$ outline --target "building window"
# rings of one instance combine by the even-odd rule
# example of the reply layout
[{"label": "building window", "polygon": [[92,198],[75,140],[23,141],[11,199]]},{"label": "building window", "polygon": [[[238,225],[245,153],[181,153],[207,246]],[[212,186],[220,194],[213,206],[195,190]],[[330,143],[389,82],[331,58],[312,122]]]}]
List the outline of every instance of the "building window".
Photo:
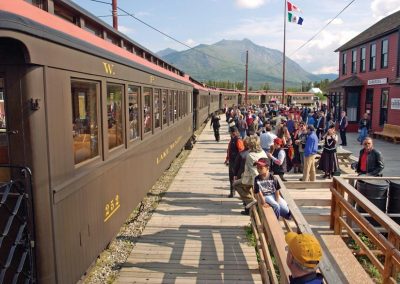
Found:
[{"label": "building window", "polygon": [[120,145],[123,143],[123,138],[122,107],[123,87],[119,85],[107,84],[107,104],[108,126],[108,132],[109,150]]},{"label": "building window", "polygon": [[387,124],[388,112],[388,104],[389,94],[389,90],[385,89],[383,89],[381,95],[381,101],[380,108],[381,106],[380,113],[380,126],[383,126],[386,122]]},{"label": "building window", "polygon": [[356,73],[357,68],[356,70],[357,56],[357,50],[353,50],[352,53],[352,62],[351,71],[353,74]]},{"label": "building window", "polygon": [[165,125],[166,124],[168,119],[167,115],[168,97],[168,91],[164,89],[163,91],[162,89],[162,117],[163,125]]},{"label": "building window", "polygon": [[77,164],[95,157],[99,155],[98,142],[98,117],[99,109],[98,102],[99,84],[94,82],[80,81],[73,80],[71,83],[72,107],[73,140],[74,162]]},{"label": "building window", "polygon": [[136,86],[129,86],[128,89],[129,119],[129,136],[130,140],[133,140],[139,137],[140,130],[139,127],[139,105],[140,91],[140,87]]},{"label": "building window", "polygon": [[387,68],[388,66],[388,41],[387,39],[382,41],[381,52],[381,68]]},{"label": "building window", "polygon": [[143,119],[144,133],[146,133],[151,132],[152,128],[152,89],[147,87],[148,88],[144,88],[143,94],[144,93]]},{"label": "building window", "polygon": [[161,94],[161,90],[159,89],[155,89],[154,92],[154,112],[155,128],[159,128],[161,125],[161,112],[160,114],[161,108],[161,97],[160,99]]},{"label": "building window", "polygon": [[347,59],[347,55],[348,54],[344,53],[342,55],[342,75],[346,75],[347,73],[347,65],[346,63]]},{"label": "building window", "polygon": [[369,67],[371,67],[368,69],[372,70],[376,70],[376,44],[371,44],[370,49],[370,63]]},{"label": "building window", "polygon": [[365,72],[366,70],[366,48],[364,47],[363,46],[360,50],[360,72]]}]

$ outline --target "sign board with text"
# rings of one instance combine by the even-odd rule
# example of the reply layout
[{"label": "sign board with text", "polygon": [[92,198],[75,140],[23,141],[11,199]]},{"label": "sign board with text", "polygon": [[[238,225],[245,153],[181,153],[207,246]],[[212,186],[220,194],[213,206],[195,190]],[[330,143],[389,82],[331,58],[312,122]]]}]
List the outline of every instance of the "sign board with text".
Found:
[{"label": "sign board with text", "polygon": [[392,98],[391,101],[391,109],[398,110],[400,110],[400,98]]},{"label": "sign board with text", "polygon": [[387,84],[388,80],[388,78],[381,78],[380,79],[376,79],[368,80],[367,83],[370,87],[370,85],[374,85]]}]

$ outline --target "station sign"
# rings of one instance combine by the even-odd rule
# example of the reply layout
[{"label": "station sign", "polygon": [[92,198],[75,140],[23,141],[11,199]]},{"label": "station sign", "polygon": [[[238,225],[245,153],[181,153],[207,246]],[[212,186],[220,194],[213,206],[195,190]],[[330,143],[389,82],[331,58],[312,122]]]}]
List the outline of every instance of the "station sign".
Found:
[{"label": "station sign", "polygon": [[374,85],[387,84],[388,80],[388,78],[381,78],[379,79],[375,79],[369,80],[367,81],[367,85]]}]

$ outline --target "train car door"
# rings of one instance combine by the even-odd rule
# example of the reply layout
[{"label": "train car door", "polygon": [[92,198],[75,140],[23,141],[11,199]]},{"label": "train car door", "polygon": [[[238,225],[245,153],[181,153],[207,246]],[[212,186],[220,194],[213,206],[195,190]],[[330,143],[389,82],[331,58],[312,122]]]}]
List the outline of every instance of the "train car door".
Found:
[{"label": "train car door", "polygon": [[22,99],[21,84],[19,84],[18,75],[21,69],[15,66],[11,66],[4,68],[0,67],[0,197],[1,201],[0,212],[0,233],[2,237],[0,244],[0,261],[3,265],[0,275],[0,283],[35,283],[36,269],[34,253],[34,236],[32,202],[32,184],[30,169],[26,167],[25,159],[23,127],[24,120],[21,114],[23,113],[21,104]]},{"label": "train car door", "polygon": [[198,103],[199,91],[196,89],[194,89],[193,92],[193,98],[192,102],[193,106],[192,105],[193,113],[193,129],[194,131],[197,130],[198,111]]}]

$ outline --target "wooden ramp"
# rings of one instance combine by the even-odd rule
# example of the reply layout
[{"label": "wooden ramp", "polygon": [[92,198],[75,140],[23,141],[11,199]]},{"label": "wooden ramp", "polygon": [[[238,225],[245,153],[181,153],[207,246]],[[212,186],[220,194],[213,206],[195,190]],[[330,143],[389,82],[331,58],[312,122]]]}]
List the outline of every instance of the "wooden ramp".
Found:
[{"label": "wooden ramp", "polygon": [[227,145],[229,137],[226,131],[226,124],[221,122],[221,142],[216,142],[208,124],[200,136],[191,153],[149,222],[122,269],[115,283],[247,283],[262,283],[254,247],[249,247],[245,234],[244,227],[250,223],[250,217],[239,215],[243,207],[237,198],[228,198],[229,190],[228,169],[223,163],[225,159]]}]

